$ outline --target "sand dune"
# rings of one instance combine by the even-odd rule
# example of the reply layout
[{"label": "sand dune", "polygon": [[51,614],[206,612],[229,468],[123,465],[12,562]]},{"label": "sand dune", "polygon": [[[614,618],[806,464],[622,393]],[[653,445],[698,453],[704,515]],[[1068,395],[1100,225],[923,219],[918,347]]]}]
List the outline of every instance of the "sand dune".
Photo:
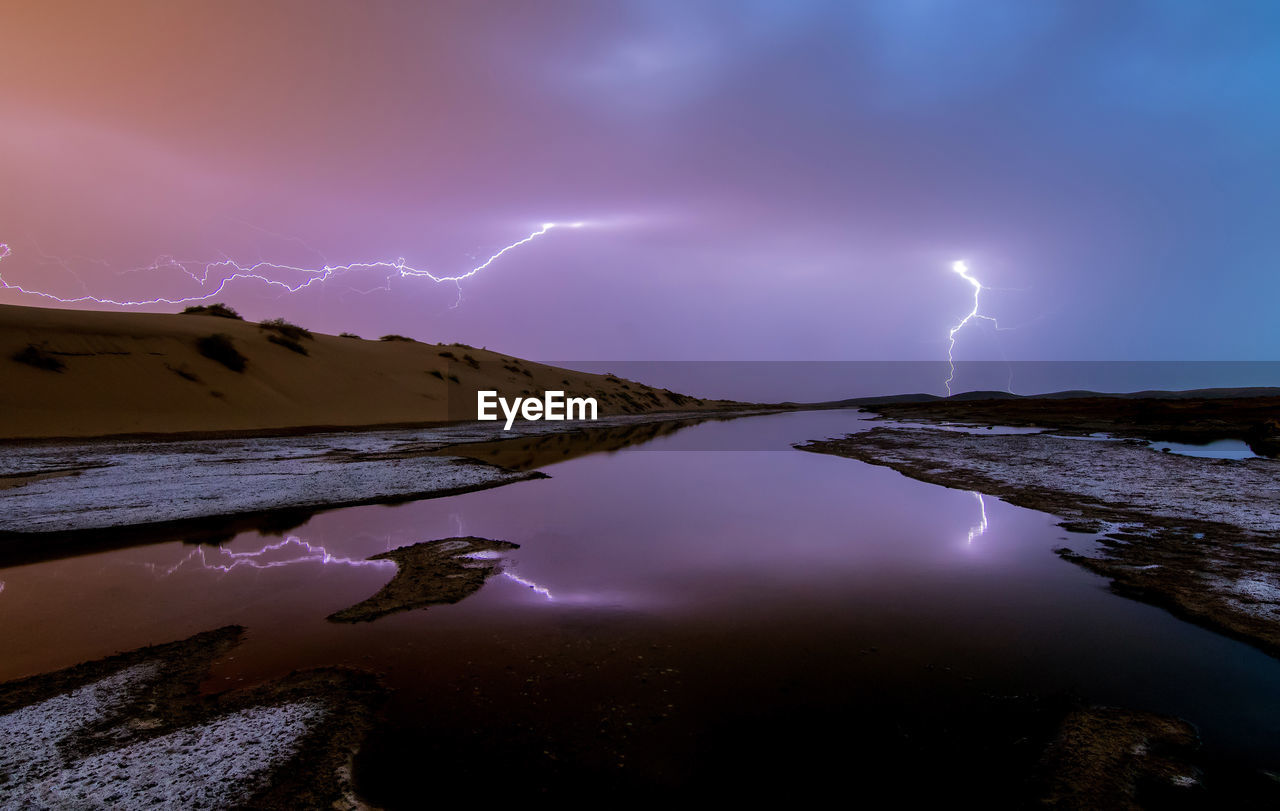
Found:
[{"label": "sand dune", "polygon": [[[319,334],[299,335],[249,322],[210,315],[97,312],[0,305],[0,439],[187,433],[265,432],[315,428],[429,423],[475,419],[476,390],[492,389],[509,398],[556,390],[598,399],[601,416],[680,410],[715,410],[729,403],[700,400],[610,376],[574,372],[468,346],[360,339]],[[228,342],[233,351],[222,361],[216,359]],[[235,372],[236,354],[243,358],[243,369]]]}]

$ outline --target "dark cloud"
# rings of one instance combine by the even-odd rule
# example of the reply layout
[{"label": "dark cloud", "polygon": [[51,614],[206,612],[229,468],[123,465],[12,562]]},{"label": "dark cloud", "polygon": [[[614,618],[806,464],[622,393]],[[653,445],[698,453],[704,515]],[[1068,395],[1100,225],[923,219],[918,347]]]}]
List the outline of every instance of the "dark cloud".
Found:
[{"label": "dark cloud", "polygon": [[[1001,337],[1009,356],[1028,358],[1269,357],[1277,339],[1267,303],[1275,298],[1278,114],[1273,89],[1280,78],[1280,12],[1267,3],[886,2],[861,3],[270,3],[26,4],[8,18],[0,37],[1,238],[15,248],[0,272],[68,292],[143,284],[82,260],[66,268],[36,262],[39,252],[106,260],[116,269],[166,255],[307,261],[406,258],[417,265],[454,272],[549,220],[592,220],[598,227],[558,235],[505,259],[466,285],[464,306],[450,311],[454,290],[402,283],[390,294],[311,293],[286,301],[247,287],[230,295],[248,311],[306,320],[317,328],[459,340],[545,357],[929,358],[939,355],[947,323],[966,310],[968,289],[946,270],[961,255],[988,284],[1017,289],[990,298],[1005,320],[1030,325]],[[960,353],[998,351],[990,336],[974,335]]]}]

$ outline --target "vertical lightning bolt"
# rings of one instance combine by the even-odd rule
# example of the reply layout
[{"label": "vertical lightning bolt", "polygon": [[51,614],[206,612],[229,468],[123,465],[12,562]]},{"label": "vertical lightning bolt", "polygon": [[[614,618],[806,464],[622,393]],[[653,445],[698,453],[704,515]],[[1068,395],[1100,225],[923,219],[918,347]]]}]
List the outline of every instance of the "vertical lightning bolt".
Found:
[{"label": "vertical lightning bolt", "polygon": [[951,386],[956,374],[954,358],[954,351],[956,343],[956,335],[973,320],[982,320],[989,321],[998,329],[998,324],[995,318],[980,314],[980,300],[981,294],[985,288],[977,279],[970,275],[968,265],[962,260],[957,260],[951,264],[952,271],[958,274],[973,287],[973,306],[970,312],[949,330],[947,356],[949,368],[949,374],[944,383],[948,397],[952,394]]},{"label": "vertical lightning bolt", "polygon": [[[484,271],[508,253],[535,240],[557,228],[583,228],[584,222],[565,223],[547,222],[526,236],[500,249],[478,265],[464,272],[452,275],[437,275],[427,270],[408,265],[403,258],[392,261],[369,261],[309,268],[264,261],[246,265],[227,259],[209,262],[182,261],[169,257],[160,258],[150,266],[135,268],[124,272],[175,270],[184,274],[200,286],[202,292],[188,296],[141,299],[117,299],[88,295],[66,298],[46,291],[28,288],[0,277],[0,290],[8,290],[65,304],[88,303],[125,307],[165,304],[173,305],[204,301],[219,295],[233,282],[240,280],[255,281],[291,294],[313,286],[322,286],[332,278],[354,272],[371,271],[383,274],[383,286],[387,287],[392,279],[421,278],[436,283],[451,283],[460,287],[461,282]],[[0,243],[0,261],[13,253],[7,244]],[[281,276],[295,276],[292,283]]]},{"label": "vertical lightning bolt", "polygon": [[980,521],[968,531],[968,536],[967,543],[970,544],[977,538],[984,534],[988,530],[989,524],[983,494],[971,490],[971,494],[977,499],[980,509]]}]

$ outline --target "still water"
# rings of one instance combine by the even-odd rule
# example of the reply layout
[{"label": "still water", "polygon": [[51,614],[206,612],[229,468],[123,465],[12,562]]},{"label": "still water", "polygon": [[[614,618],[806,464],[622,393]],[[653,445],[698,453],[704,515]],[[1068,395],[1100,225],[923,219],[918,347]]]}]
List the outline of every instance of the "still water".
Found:
[{"label": "still water", "polygon": [[[1209,780],[1280,765],[1280,661],[1154,608],[1110,594],[1103,580],[1057,558],[1054,547],[1089,548],[1090,537],[1063,533],[1051,516],[905,478],[886,468],[794,450],[790,444],[868,428],[853,410],[772,415],[696,425],[623,450],[582,456],[541,468],[552,477],[448,498],[329,511],[279,535],[242,533],[220,547],[172,541],[0,569],[0,680],[33,674],[232,623],[247,626],[247,640],[213,668],[206,690],[247,685],[310,666],[343,664],[377,671],[392,690],[382,723],[355,763],[360,790],[375,804],[403,808],[474,792],[492,801],[546,793],[603,799],[675,790],[724,798],[891,792],[904,798],[978,792],[993,802],[1016,802],[1064,707],[1098,703],[1178,715],[1201,730]],[[375,593],[394,574],[394,565],[365,558],[400,545],[471,534],[520,544],[481,589],[460,602],[344,626],[324,618]]]}]

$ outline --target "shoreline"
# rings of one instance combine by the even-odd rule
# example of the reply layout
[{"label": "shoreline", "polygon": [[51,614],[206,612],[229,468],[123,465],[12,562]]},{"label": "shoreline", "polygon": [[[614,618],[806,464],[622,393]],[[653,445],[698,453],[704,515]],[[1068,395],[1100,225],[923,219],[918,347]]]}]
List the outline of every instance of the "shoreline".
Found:
[{"label": "shoreline", "polygon": [[[126,442],[140,442],[153,443],[305,437],[327,434],[362,434],[384,432],[426,431],[464,426],[483,426],[477,420],[434,420],[430,421],[406,421],[347,425],[343,424],[321,424],[243,429],[135,432],[82,436],[69,434],[34,437],[0,437],[0,450],[55,446],[88,446]],[[575,422],[572,427],[557,429],[562,432],[586,430],[619,417],[660,420],[702,417],[713,419],[722,414],[737,414],[744,411],[767,413],[792,410],[812,410],[806,406],[741,403],[732,403],[698,410],[674,409],[649,411],[636,414],[602,415],[597,421]],[[517,435],[518,422],[510,432]]]},{"label": "shoreline", "polygon": [[1066,531],[1096,536],[1099,549],[1088,555],[1060,546],[1058,556],[1109,579],[1113,592],[1167,609],[1181,618],[1248,643],[1280,658],[1280,552],[1272,541],[1280,531],[1280,508],[1268,507],[1268,495],[1280,490],[1280,466],[1268,459],[1220,460],[1165,454],[1120,440],[1092,441],[1041,434],[972,434],[932,428],[879,427],[860,434],[795,446],[800,450],[841,456],[885,467],[922,482],[995,496],[1011,504],[1055,515]]},{"label": "shoreline", "polygon": [[[1074,797],[1064,796],[1063,787],[1097,793],[1097,797],[1126,797],[1141,789],[1145,792],[1151,785],[1186,796],[1198,796],[1202,792],[1220,792],[1224,783],[1237,778],[1250,781],[1240,792],[1264,791],[1257,787],[1268,779],[1254,771],[1235,769],[1216,755],[1203,758],[1194,751],[1194,731],[1171,716],[1163,717],[1151,714],[1161,709],[1138,704],[1131,710],[1104,710],[1095,706],[1093,694],[1077,696],[1055,690],[1006,692],[997,690],[988,694],[989,683],[981,675],[975,684],[965,688],[971,677],[965,670],[963,659],[944,657],[924,663],[910,661],[905,662],[921,669],[921,683],[906,689],[921,689],[925,697],[940,696],[946,685],[956,684],[971,692],[975,703],[973,711],[961,710],[955,715],[923,715],[906,722],[906,729],[914,735],[921,734],[929,749],[920,750],[903,735],[902,739],[893,736],[893,732],[903,733],[902,722],[889,713],[877,720],[885,725],[871,727],[874,732],[887,734],[887,745],[902,757],[918,763],[954,755],[957,747],[973,748],[978,744],[998,743],[1000,748],[994,750],[1004,757],[1013,759],[1005,762],[1010,778],[1026,785],[1017,790],[1017,796],[1026,798],[1028,803],[1036,799],[1056,799],[1069,806]],[[477,538],[442,538],[412,545],[398,546],[389,557],[396,560],[396,573],[377,593],[372,589],[354,597],[366,596],[362,601],[344,600],[335,606],[348,605],[327,619],[386,622],[372,633],[379,635],[389,632],[393,625],[410,621],[408,615],[390,619],[390,614],[406,609],[435,611],[434,606],[450,603],[457,594],[483,579],[486,562],[495,559],[489,556],[466,557],[474,548],[444,548],[465,541],[488,553],[508,551],[505,543]],[[402,731],[379,718],[364,748],[363,761],[355,764],[357,784],[369,790],[366,802],[377,802],[388,797],[403,797],[395,791],[405,786],[396,778],[388,781],[387,774],[395,772],[396,766],[371,768],[371,764],[383,757]],[[399,436],[371,448],[362,441],[342,445],[338,450],[348,456],[355,454],[384,463],[404,456],[436,453],[426,449],[430,443]],[[519,459],[528,455],[536,460],[550,456],[549,448],[563,449],[569,434],[544,431],[496,443],[508,447],[503,453],[510,453],[510,446],[519,444]],[[556,643],[530,650],[530,663],[533,677],[554,672],[558,680],[566,673],[590,673],[585,665],[579,665],[579,670],[546,668],[540,655],[535,666],[532,654],[555,653],[561,650]],[[434,685],[436,694],[451,697],[450,687],[459,686],[468,691],[477,686],[468,667],[453,681],[443,679]],[[495,667],[492,671],[480,670],[482,677],[478,684],[485,689],[487,697],[495,686],[508,685],[508,672]],[[652,646],[645,644],[630,652],[649,669],[672,663],[656,662]],[[627,755],[627,769],[642,762],[643,749],[628,745],[619,737],[618,751]],[[498,667],[510,656],[518,669],[523,669],[522,659],[512,657],[500,642],[492,646],[493,661]],[[649,423],[645,430],[645,420],[631,420],[618,427],[617,432],[658,430],[662,423]],[[857,653],[847,652],[850,658],[866,656],[870,661],[901,654],[887,647],[882,652],[874,648]],[[394,672],[380,664],[376,667],[353,656],[339,662],[368,668],[375,673]],[[573,757],[573,768],[583,769],[580,750],[557,748],[552,750],[560,757],[567,753]],[[281,667],[251,676],[248,683],[257,684],[260,678],[273,680],[288,667]],[[260,618],[256,613],[251,616],[222,617],[222,621],[235,619],[253,629]],[[516,697],[525,673],[510,677],[511,699],[519,701]],[[330,666],[333,662],[310,660],[288,663],[289,667]],[[413,706],[399,691],[405,689],[403,683],[387,681],[401,697],[398,707]],[[468,442],[466,449],[483,454],[489,442]],[[541,747],[529,751],[531,759],[520,764],[543,763],[538,758]],[[466,652],[459,659],[471,657],[471,642],[463,641],[459,650]],[[309,453],[314,456],[325,444],[308,441]],[[154,634],[157,639],[177,638],[186,634],[185,630],[181,633]],[[1166,759],[1168,744],[1177,746],[1176,759]],[[280,721],[256,715],[248,719],[255,723]],[[793,438],[802,438],[815,432],[808,429],[791,434]],[[465,692],[457,701],[463,706],[473,699]],[[599,447],[610,444],[595,436],[590,443]],[[467,729],[465,724],[455,718],[455,726],[443,729]],[[814,423],[821,425],[845,425],[845,420]],[[547,730],[530,727],[531,739]],[[139,714],[130,719],[148,723],[149,716]],[[860,643],[873,642],[884,644],[878,639],[858,637]],[[981,727],[966,730],[962,722],[966,720]],[[525,541],[517,536],[494,533],[489,538],[510,537]],[[659,682],[652,677],[653,670],[642,674],[657,686]],[[617,716],[618,720],[646,717],[635,713],[629,716]],[[256,446],[256,442],[239,443],[242,450]],[[423,728],[414,715],[413,733]],[[658,642],[669,628],[659,626]],[[616,435],[605,429],[598,430],[609,439]],[[507,720],[499,712],[485,717]],[[618,660],[626,666],[631,660],[629,655]],[[596,675],[597,683],[607,686],[609,682]],[[1197,718],[1194,714],[1180,712],[1180,717]],[[615,628],[610,619],[599,626]],[[545,614],[553,625],[559,621],[550,614]],[[588,722],[584,728],[589,732],[597,727]],[[430,652],[422,654],[422,661],[430,661]],[[683,465],[683,460],[673,458],[672,465]],[[463,565],[465,573],[454,570],[454,565]],[[500,723],[494,725],[498,736],[502,735]],[[1096,591],[1096,585],[1085,584],[1088,591]],[[138,750],[129,748],[125,754],[132,756]],[[531,693],[540,699],[549,693]],[[1207,778],[1199,782],[1202,767]],[[1099,778],[1105,782],[1101,786],[1092,782]],[[138,642],[131,640],[126,647],[132,648]],[[525,548],[531,549],[539,544],[528,543]],[[471,582],[465,582],[458,574],[468,577]],[[693,634],[695,647],[700,635]],[[665,696],[659,707],[667,707]],[[432,715],[424,713],[429,725]],[[1072,440],[1080,445],[1095,444]],[[305,766],[298,774],[308,774]],[[395,655],[384,661],[395,662]],[[983,734],[979,736],[972,734],[979,729]],[[550,727],[552,731],[560,731],[561,727]],[[895,758],[892,763],[906,762]],[[527,450],[526,445],[539,446]],[[446,559],[445,552],[454,553]],[[602,636],[602,641],[614,642]],[[540,680],[537,689],[544,687]],[[478,707],[481,699],[474,699]]]},{"label": "shoreline", "polygon": [[776,413],[775,407],[729,411],[688,411],[603,417],[590,423],[526,422],[507,432],[497,423],[453,423],[433,429],[344,431],[295,435],[146,442],[110,441],[29,443],[0,457],[0,556],[3,561],[40,559],[118,542],[129,544],[185,532],[188,540],[215,540],[255,526],[295,526],[318,512],[343,507],[442,497],[547,477],[529,465],[503,466],[503,458],[483,459],[467,454],[467,445],[488,451],[496,446],[589,436],[593,439],[569,451],[558,445],[555,460],[643,441],[664,427]]},{"label": "shoreline", "polygon": [[1039,395],[985,399],[951,399],[922,402],[893,402],[861,405],[862,409],[875,413],[880,420],[973,426],[1035,427],[1067,435],[1106,434],[1113,437],[1203,445],[1222,439],[1242,440],[1259,456],[1274,457],[1280,454],[1280,396],[1260,393],[1256,390],[1223,389],[1186,392],[1184,396],[1103,395],[1091,392],[1069,397]]}]

